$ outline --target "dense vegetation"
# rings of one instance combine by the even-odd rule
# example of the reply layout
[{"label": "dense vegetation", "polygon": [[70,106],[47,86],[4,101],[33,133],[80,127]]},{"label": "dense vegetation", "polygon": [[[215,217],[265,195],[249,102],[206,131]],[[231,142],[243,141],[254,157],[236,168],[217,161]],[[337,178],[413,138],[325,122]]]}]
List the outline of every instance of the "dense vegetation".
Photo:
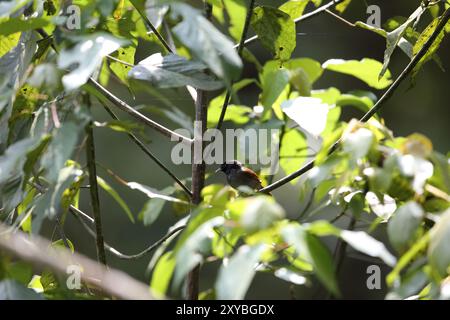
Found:
[{"label": "dense vegetation", "polygon": [[[258,4],[253,0],[170,1],[166,0],[73,0],[13,0],[0,3],[0,299],[46,298],[90,299],[112,297],[139,298],[140,282],[122,286],[120,295],[105,282],[91,281],[105,272],[114,277],[113,270],[90,270],[99,266],[81,259],[71,241],[64,232],[69,214],[79,219],[80,234],[93,235],[99,264],[107,264],[107,252],[123,259],[139,259],[152,252],[149,268],[152,297],[179,297],[209,299],[244,299],[256,272],[268,273],[295,286],[306,286],[317,279],[331,296],[342,297],[337,278],[348,246],[391,270],[384,280],[389,289],[388,298],[446,299],[450,297],[450,177],[448,156],[435,151],[431,141],[411,128],[411,136],[395,137],[378,113],[402,82],[410,81],[412,91],[425,63],[442,65],[438,50],[450,30],[450,1],[422,1],[414,13],[404,12],[405,17],[392,17],[382,26],[376,26],[376,16],[353,23],[341,17],[354,1],[289,0],[278,7]],[[150,140],[167,138],[167,143],[191,145],[200,142],[207,127],[220,129],[226,124],[227,128],[278,129],[269,141],[279,147],[280,181],[264,166],[253,166],[274,196],[237,191],[226,185],[205,183],[214,172],[202,162],[192,164],[192,177],[177,177],[155,154]],[[333,59],[321,63],[312,58],[292,56],[297,43],[296,24],[327,13],[347,24],[387,38],[383,62],[368,58],[351,60]],[[167,204],[183,218],[168,230],[165,237],[140,254],[128,257],[104,243],[99,189],[107,192],[131,221],[151,227]],[[160,191],[142,181],[131,182],[96,160],[95,132],[107,129],[125,134],[143,151],[142,156],[159,165],[175,182]],[[160,110],[130,106],[110,90],[119,83],[134,95],[142,92],[167,102]],[[344,92],[338,85],[319,89],[315,82],[333,72],[351,76],[373,89]],[[115,182],[149,197],[137,216],[111,183],[99,175],[108,175]],[[288,216],[284,207],[277,202],[276,191],[300,182],[296,217]],[[202,275],[199,266],[222,261],[213,287],[199,293],[198,282]],[[195,120],[202,125],[201,130],[171,98],[188,92],[195,107]],[[400,75],[393,75],[388,68],[393,51],[403,52],[411,61]],[[82,263],[82,287],[69,289],[65,267]],[[253,105],[242,105],[239,92],[252,85],[261,93]],[[260,62],[246,45],[259,41],[273,59]],[[39,235],[46,220],[55,227],[54,237],[47,244]],[[364,115],[358,120],[342,121],[342,108],[354,108]],[[104,108],[112,119],[103,123],[93,117],[92,108]],[[154,113],[185,130],[175,131],[153,120]],[[148,46],[156,50],[143,61],[134,61],[138,51]],[[79,206],[81,196],[88,198],[92,208],[84,213]],[[332,208],[335,213],[331,220],[317,218],[323,210]],[[243,65],[254,70],[253,77],[242,78]],[[335,226],[340,219],[350,220],[346,230]],[[388,235],[376,240],[379,229]],[[63,259],[52,259],[54,254],[62,254]]]}]

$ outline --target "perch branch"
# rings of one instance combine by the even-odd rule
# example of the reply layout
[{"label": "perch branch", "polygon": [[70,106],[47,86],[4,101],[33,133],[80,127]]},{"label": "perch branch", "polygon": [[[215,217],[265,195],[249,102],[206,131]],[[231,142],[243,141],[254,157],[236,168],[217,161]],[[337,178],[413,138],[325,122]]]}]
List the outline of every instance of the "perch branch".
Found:
[{"label": "perch branch", "polygon": [[[440,33],[444,28],[450,18],[450,8],[448,8],[441,17],[440,21],[435,30],[428,40],[419,51],[412,59],[406,67],[394,82],[377,102],[360,120],[362,122],[366,122],[381,109],[381,108],[389,99],[400,85],[412,71],[428,51]],[[260,192],[269,192],[276,189],[297,178],[313,168],[315,160],[312,160],[295,172],[260,190]],[[329,151],[329,155],[334,152],[342,141],[340,139],[333,144]]]}]

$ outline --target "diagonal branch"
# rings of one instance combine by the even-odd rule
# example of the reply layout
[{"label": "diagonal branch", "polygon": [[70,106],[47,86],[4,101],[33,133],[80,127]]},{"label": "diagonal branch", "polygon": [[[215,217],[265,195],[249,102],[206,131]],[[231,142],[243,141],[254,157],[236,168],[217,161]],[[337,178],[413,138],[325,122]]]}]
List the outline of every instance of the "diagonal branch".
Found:
[{"label": "diagonal branch", "polygon": [[82,281],[99,288],[104,292],[118,298],[130,300],[141,299],[149,300],[154,298],[149,290],[148,286],[138,281],[121,271],[106,267],[78,253],[71,253],[68,249],[62,248],[54,248],[49,241],[37,235],[33,235],[31,242],[29,236],[20,231],[10,233],[4,224],[0,223],[0,251],[5,251],[22,260],[26,261],[35,266],[48,268],[61,275],[70,276],[67,272],[68,268],[72,266],[79,266],[83,268],[80,274]]},{"label": "diagonal branch", "polygon": [[[152,128],[175,141],[180,141],[184,143],[190,144],[192,143],[192,139],[183,136],[175,132],[156,122],[134,109],[126,103],[113,94],[105,88],[99,83],[90,76],[86,85],[84,85],[88,88],[92,88],[95,92],[103,98],[109,101],[114,105],[123,111],[127,113],[139,121]],[[42,29],[35,29],[44,39],[50,36]],[[51,48],[57,53],[59,52],[56,47],[52,42]]]},{"label": "diagonal branch", "polygon": [[109,101],[115,106],[127,113],[139,121],[151,127],[162,134],[170,138],[175,141],[186,143],[190,145],[192,143],[192,139],[188,138],[173,131],[158,123],[136,110],[120,99],[114,95],[109,91],[92,78],[89,78],[87,85],[91,87],[100,94],[102,98],[106,98]]},{"label": "diagonal branch", "polygon": [[[407,77],[422,59],[431,47],[438,36],[446,25],[450,18],[450,8],[448,8],[441,17],[440,21],[435,30],[428,40],[414,57],[394,82],[377,102],[360,120],[362,122],[366,122],[381,109],[381,108],[389,99],[400,85]],[[312,160],[295,172],[264,188],[258,191],[261,192],[269,192],[278,188],[299,177],[313,168],[315,160]],[[341,138],[333,144],[329,151],[329,154],[333,153],[341,143]]]},{"label": "diagonal branch", "polygon": [[[297,24],[304,21],[308,20],[316,16],[321,14],[335,6],[344,1],[345,0],[334,0],[330,2],[308,13],[307,13],[296,19],[293,21]],[[258,35],[256,35],[244,41],[243,45],[246,46],[254,42],[259,38]],[[234,48],[239,48],[239,44],[238,44],[234,46],[236,47]]]},{"label": "diagonal branch", "polygon": [[[128,133],[129,138],[149,157],[164,171],[183,189],[190,199],[192,197],[192,193],[186,185],[178,178],[149,150],[143,142],[132,133]],[[102,105],[109,115],[116,120],[120,120],[117,116],[103,101],[99,100]]]},{"label": "diagonal branch", "polygon": [[134,3],[136,2],[132,0],[131,2],[133,6],[138,12],[142,19],[143,19],[145,23],[155,35],[164,47],[169,53],[173,53],[173,51],[169,44],[168,44],[156,28],[151,22],[146,15],[139,7],[140,6]]},{"label": "diagonal branch", "polygon": [[[239,43],[237,48],[237,52],[240,57],[242,57],[242,52],[244,48],[244,45],[245,39],[247,35],[250,24],[251,18],[253,11],[255,3],[255,0],[250,0],[248,7],[247,15],[244,24],[241,37],[240,43]],[[230,101],[231,95],[231,88],[229,88],[226,93],[226,94],[221,111],[221,113],[218,121],[217,128],[219,131],[222,126],[227,109],[228,106]]]}]

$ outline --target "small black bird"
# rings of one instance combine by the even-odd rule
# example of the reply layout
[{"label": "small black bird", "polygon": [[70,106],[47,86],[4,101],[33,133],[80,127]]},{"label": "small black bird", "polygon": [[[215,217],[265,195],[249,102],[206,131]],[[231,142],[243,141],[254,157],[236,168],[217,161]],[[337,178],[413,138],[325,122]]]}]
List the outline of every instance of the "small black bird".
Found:
[{"label": "small black bird", "polygon": [[[216,173],[221,171],[226,174],[228,184],[237,190],[241,187],[245,186],[255,191],[262,189],[262,185],[261,181],[256,173],[250,169],[245,167],[237,160],[233,160],[232,162],[228,162],[221,165],[216,171]],[[265,192],[266,194],[271,195],[270,192]]]}]

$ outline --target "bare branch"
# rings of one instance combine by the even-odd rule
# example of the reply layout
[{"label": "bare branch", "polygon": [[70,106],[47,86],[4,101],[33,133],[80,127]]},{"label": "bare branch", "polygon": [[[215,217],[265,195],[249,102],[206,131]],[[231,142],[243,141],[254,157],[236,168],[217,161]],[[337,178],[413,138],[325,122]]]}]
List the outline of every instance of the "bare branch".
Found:
[{"label": "bare branch", "polygon": [[168,44],[159,32],[151,22],[146,15],[139,7],[140,6],[135,5],[135,3],[134,1],[130,1],[135,9],[137,10],[140,16],[141,16],[145,23],[155,35],[164,47],[169,53],[173,53],[173,51],[169,44]]},{"label": "bare branch", "polygon": [[[162,244],[167,240],[181,231],[186,227],[184,226],[180,226],[171,230],[159,240],[152,244],[142,251],[136,254],[130,255],[124,254],[120,252],[116,249],[105,242],[104,243],[105,249],[120,259],[127,260],[135,260],[143,257],[151,252]],[[75,217],[82,225],[91,236],[95,237],[95,233],[86,223],[82,218],[87,219],[90,223],[94,224],[94,219],[88,215],[77,208],[71,205],[69,208],[70,211]]]},{"label": "bare branch", "polygon": [[[106,265],[106,256],[105,252],[103,235],[101,218],[99,197],[97,180],[96,167],[96,163],[95,148],[93,131],[92,126],[92,121],[90,121],[86,127],[87,140],[86,145],[86,151],[87,165],[89,173],[89,177],[91,201],[91,205],[95,223],[97,256],[99,261],[105,265]],[[83,95],[84,101],[91,110],[91,104],[90,97],[87,93]]]},{"label": "bare branch", "polygon": [[[366,122],[381,109],[381,108],[389,99],[400,85],[407,77],[425,55],[446,25],[450,18],[450,8],[448,8],[442,16],[438,25],[433,33],[428,40],[416,55],[412,59],[410,62],[394,82],[377,102],[360,120],[362,122]],[[313,168],[315,160],[310,161],[300,169],[293,173],[266,187],[258,191],[260,192],[269,192],[278,188],[299,177]],[[342,141],[340,139],[333,144],[329,151],[329,155],[334,152]]]},{"label": "bare branch", "polygon": [[169,138],[178,139],[175,141],[179,141],[184,143],[191,144],[192,143],[192,139],[183,136],[175,132],[152,120],[138,111],[133,108],[123,101],[114,95],[109,91],[92,78],[89,77],[88,84],[114,105],[123,111],[127,113],[139,121],[151,127]]},{"label": "bare branch", "polygon": [[22,260],[26,261],[35,266],[48,268],[62,275],[67,275],[67,269],[69,266],[78,265],[82,267],[81,278],[84,282],[99,288],[106,293],[121,299],[136,300],[134,299],[147,300],[155,299],[149,290],[148,286],[138,281],[121,271],[114,269],[108,268],[78,253],[72,253],[67,249],[59,247],[57,248],[52,247],[49,241],[37,235],[29,236],[20,231],[13,233],[7,232],[7,228],[4,224],[0,223],[0,249],[5,251]]},{"label": "bare branch", "polygon": [[[150,151],[143,142],[132,133],[128,133],[128,135],[133,142],[148,156],[164,171],[183,189],[190,199],[192,197],[192,193],[186,185],[179,179]],[[103,101],[99,100],[99,101],[103,106],[109,115],[116,120],[120,120],[117,116]]]}]

